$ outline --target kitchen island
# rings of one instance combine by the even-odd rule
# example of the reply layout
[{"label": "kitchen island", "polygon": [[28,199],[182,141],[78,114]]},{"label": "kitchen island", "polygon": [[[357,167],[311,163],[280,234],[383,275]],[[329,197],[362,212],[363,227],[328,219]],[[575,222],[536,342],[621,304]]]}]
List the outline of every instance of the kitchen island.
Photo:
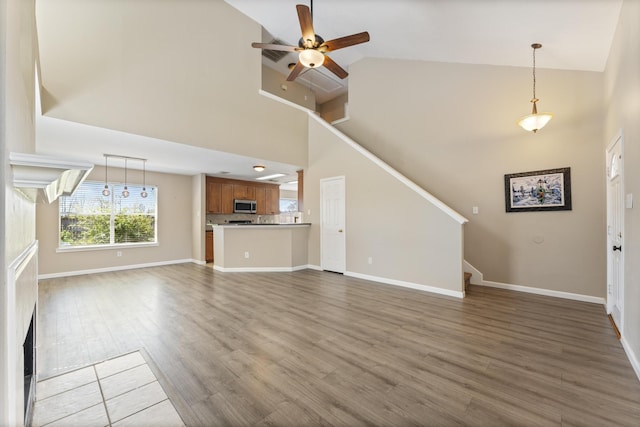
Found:
[{"label": "kitchen island", "polygon": [[219,271],[229,272],[268,271],[293,271],[306,268],[308,262],[307,257],[307,246],[310,223],[294,224],[229,224],[213,225],[215,258],[213,268]]}]

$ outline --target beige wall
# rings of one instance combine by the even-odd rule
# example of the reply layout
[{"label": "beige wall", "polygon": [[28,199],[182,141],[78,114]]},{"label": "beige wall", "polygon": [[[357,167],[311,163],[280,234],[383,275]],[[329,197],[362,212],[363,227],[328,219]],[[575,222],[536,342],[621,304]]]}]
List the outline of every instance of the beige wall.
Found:
[{"label": "beige wall", "polygon": [[296,82],[286,81],[286,76],[266,66],[262,66],[262,89],[275,95],[294,103],[315,111],[316,107],[316,101],[315,94],[307,87]]},{"label": "beige wall", "polygon": [[[132,265],[148,264],[188,260],[192,259],[192,240],[194,215],[192,205],[192,176],[162,174],[147,171],[146,180],[148,185],[158,186],[158,246],[149,247],[108,249],[66,252],[57,252],[59,238],[58,225],[58,201],[51,204],[38,204],[37,209],[37,237],[40,242],[39,262],[41,275],[52,275],[93,270],[120,268]],[[87,180],[102,181],[104,177],[104,169],[96,166]],[[122,170],[109,167],[110,182],[121,181]],[[122,251],[122,256],[117,258],[117,251]]]},{"label": "beige wall", "polygon": [[[304,186],[305,208],[305,222],[311,222],[309,245],[309,264],[320,266],[320,180],[327,177],[345,176],[346,242],[346,269],[348,274],[356,274],[462,292],[462,250],[463,226],[353,149],[310,116],[309,132],[309,167],[305,172]],[[374,261],[368,265],[369,256]]]},{"label": "beige wall", "polygon": [[99,0],[84,3],[73,0],[51,0],[37,3],[39,40],[41,51],[43,113],[48,116],[165,140],[302,166],[307,159],[305,114],[261,96],[261,50],[250,48],[251,42],[261,40],[261,26],[222,1],[178,0],[155,2],[152,7],[145,1],[126,2]]},{"label": "beige wall", "polygon": [[206,176],[203,174],[193,175],[191,180],[192,200],[192,210],[191,214],[193,219],[192,224],[192,245],[191,243],[192,259],[205,263],[205,248],[206,240],[205,236],[207,219],[205,214],[206,210]]},{"label": "beige wall", "polygon": [[[531,84],[531,68],[452,64],[376,59],[364,59],[350,67],[350,84],[349,121],[337,127],[470,220],[465,229],[465,259],[484,273],[484,280],[603,297],[605,290],[604,216],[605,212],[602,151],[603,131],[602,119],[603,105],[602,73],[538,69],[537,95],[540,109],[553,111],[556,117],[547,127],[535,134],[525,132],[515,124],[519,117],[530,112]],[[571,166],[573,211],[505,213],[504,174],[539,170]],[[479,206],[479,215],[472,215],[472,206]],[[411,205],[401,205],[398,210],[412,210]],[[543,50],[539,55],[539,64],[543,62]],[[381,85],[381,81],[394,83]]]},{"label": "beige wall", "polygon": [[[0,317],[0,425],[8,425],[10,405],[17,418],[18,425],[22,425],[22,417],[23,397],[9,381],[10,371],[17,378],[23,378],[23,358],[21,345],[27,332],[21,317],[32,314],[18,311],[18,318],[13,336],[7,336],[7,314],[5,310],[6,302],[7,274],[10,265],[35,239],[35,206],[17,193],[13,188],[11,167],[9,165],[9,152],[33,153],[35,145],[34,113],[35,109],[34,96],[35,79],[34,74],[36,51],[34,9],[34,0],[9,0],[0,2],[0,160],[3,169],[0,178],[0,232],[2,239],[0,250],[0,257],[2,264],[2,272],[0,280]],[[31,311],[34,306],[37,280],[30,280],[24,287],[30,287],[18,292],[17,299],[22,294],[29,294],[29,301],[18,301],[18,306],[29,306]],[[18,364],[9,367],[7,361],[12,351]],[[14,339],[18,346],[8,347],[9,339]],[[18,386],[22,389],[21,379]]]},{"label": "beige wall", "polygon": [[605,74],[605,103],[607,107],[605,136],[599,148],[604,157],[604,150],[620,130],[624,134],[624,177],[625,193],[635,195],[634,209],[625,209],[624,233],[622,246],[625,254],[624,291],[624,315],[622,329],[623,342],[635,355],[636,369],[640,368],[640,298],[640,265],[637,261],[640,257],[640,77],[640,11],[640,2],[633,0],[626,0],[623,5],[617,30],[610,54]]},{"label": "beige wall", "polygon": [[337,120],[345,118],[347,112],[345,106],[348,101],[348,94],[344,94],[320,105],[319,108],[319,113],[323,119],[330,123]]}]

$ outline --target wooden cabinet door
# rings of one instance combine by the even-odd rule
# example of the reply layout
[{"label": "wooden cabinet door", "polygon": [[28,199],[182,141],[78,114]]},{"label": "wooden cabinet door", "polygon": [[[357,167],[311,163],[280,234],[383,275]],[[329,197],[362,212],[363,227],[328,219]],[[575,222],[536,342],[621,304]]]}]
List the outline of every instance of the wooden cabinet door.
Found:
[{"label": "wooden cabinet door", "polygon": [[266,187],[266,200],[267,214],[275,215],[280,213],[279,204],[279,186],[274,186],[270,185]]},{"label": "wooden cabinet door", "polygon": [[247,200],[256,200],[256,190],[255,186],[251,186],[242,184],[234,184],[233,187],[234,199]]},{"label": "wooden cabinet door", "polygon": [[221,208],[220,213],[225,214],[232,214],[234,205],[234,184],[221,184]]},{"label": "wooden cabinet door", "polygon": [[267,210],[266,195],[266,188],[263,186],[257,187],[255,191],[257,208],[256,206],[257,215],[263,215],[267,214],[268,208]]},{"label": "wooden cabinet door", "polygon": [[213,243],[214,245],[214,235],[213,231],[208,231],[204,234],[206,234],[206,238],[205,259],[206,262],[213,262],[214,260]]},{"label": "wooden cabinet door", "polygon": [[221,184],[207,180],[206,187],[206,197],[207,213],[222,213],[221,192]]}]

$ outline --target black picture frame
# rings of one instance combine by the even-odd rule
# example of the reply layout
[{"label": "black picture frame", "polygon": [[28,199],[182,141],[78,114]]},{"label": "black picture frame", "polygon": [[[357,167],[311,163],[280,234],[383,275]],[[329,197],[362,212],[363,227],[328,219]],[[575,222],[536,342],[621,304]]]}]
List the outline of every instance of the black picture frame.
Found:
[{"label": "black picture frame", "polygon": [[506,212],[519,212],[572,210],[571,187],[570,167],[561,168],[517,173],[504,175],[505,202]]}]

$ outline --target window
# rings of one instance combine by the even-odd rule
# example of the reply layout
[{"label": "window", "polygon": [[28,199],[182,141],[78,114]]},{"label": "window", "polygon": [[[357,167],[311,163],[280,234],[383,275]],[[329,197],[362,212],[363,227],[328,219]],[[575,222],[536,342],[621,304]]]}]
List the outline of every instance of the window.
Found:
[{"label": "window", "polygon": [[148,197],[144,198],[140,196],[142,186],[128,185],[129,197],[123,198],[122,193],[124,186],[120,184],[109,184],[110,195],[106,196],[102,194],[104,183],[100,182],[88,182],[84,181],[72,196],[59,197],[60,237],[59,244],[60,248],[95,247],[157,243],[157,188],[152,186],[147,186]]},{"label": "window", "polygon": [[280,198],[279,202],[280,210],[281,213],[291,212],[295,212],[298,210],[297,205],[297,199]]}]

